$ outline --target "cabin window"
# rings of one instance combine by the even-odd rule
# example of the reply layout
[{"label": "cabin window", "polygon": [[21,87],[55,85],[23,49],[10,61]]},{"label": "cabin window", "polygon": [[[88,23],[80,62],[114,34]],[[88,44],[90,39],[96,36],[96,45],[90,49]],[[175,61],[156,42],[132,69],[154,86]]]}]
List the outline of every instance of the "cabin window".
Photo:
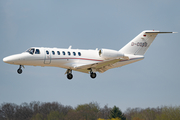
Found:
[{"label": "cabin window", "polygon": [[45,51],[47,52],[45,53],[49,55],[49,51]]},{"label": "cabin window", "polygon": [[81,52],[78,52],[78,55],[81,56]]},{"label": "cabin window", "polygon": [[56,52],[52,51],[52,54],[55,55],[55,53]]},{"label": "cabin window", "polygon": [[69,51],[68,53],[69,57],[71,54]]},{"label": "cabin window", "polygon": [[62,52],[64,56],[65,54],[64,50],[63,52]]},{"label": "cabin window", "polygon": [[36,49],[35,54],[40,54],[40,50],[38,49]]},{"label": "cabin window", "polygon": [[77,53],[73,52],[73,55],[76,56],[76,54]]},{"label": "cabin window", "polygon": [[60,55],[60,53],[61,52],[57,51],[57,54]]}]

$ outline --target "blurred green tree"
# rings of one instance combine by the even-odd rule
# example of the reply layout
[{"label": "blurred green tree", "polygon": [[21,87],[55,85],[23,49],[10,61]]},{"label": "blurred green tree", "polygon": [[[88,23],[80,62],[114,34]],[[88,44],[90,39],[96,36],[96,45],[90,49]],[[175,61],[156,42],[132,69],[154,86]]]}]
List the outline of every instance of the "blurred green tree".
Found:
[{"label": "blurred green tree", "polygon": [[48,120],[58,120],[63,119],[64,116],[62,112],[61,114],[57,111],[51,111],[47,116]]},{"label": "blurred green tree", "polygon": [[126,120],[126,118],[122,112],[118,107],[114,106],[112,110],[110,112],[110,117],[109,115],[110,120],[112,118],[121,118],[122,120]]}]

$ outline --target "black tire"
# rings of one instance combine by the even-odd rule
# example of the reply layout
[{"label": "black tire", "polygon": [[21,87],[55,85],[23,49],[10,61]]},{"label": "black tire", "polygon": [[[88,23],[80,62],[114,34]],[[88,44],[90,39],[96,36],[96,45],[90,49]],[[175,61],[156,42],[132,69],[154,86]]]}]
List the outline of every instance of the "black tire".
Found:
[{"label": "black tire", "polygon": [[70,72],[68,75],[67,73],[67,77],[70,81],[73,77],[73,76]]},{"label": "black tire", "polygon": [[92,73],[90,74],[91,78],[94,78],[92,79],[96,78],[97,74],[96,76],[96,73]]},{"label": "black tire", "polygon": [[19,75],[20,74],[22,73],[22,69],[18,69],[17,71]]}]

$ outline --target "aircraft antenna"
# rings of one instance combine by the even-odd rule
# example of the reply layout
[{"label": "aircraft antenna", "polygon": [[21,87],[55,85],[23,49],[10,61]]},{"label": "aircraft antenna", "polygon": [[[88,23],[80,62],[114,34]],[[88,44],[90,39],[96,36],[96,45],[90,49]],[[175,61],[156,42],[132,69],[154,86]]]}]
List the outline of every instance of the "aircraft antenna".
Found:
[{"label": "aircraft antenna", "polygon": [[68,49],[71,49],[73,47],[71,46],[70,45]]}]

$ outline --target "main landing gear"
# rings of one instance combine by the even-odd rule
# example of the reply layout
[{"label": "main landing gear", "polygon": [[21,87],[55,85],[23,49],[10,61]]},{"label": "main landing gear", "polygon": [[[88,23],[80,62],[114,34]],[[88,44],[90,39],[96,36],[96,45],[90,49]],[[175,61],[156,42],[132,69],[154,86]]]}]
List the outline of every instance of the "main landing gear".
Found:
[{"label": "main landing gear", "polygon": [[97,73],[92,73],[94,72],[90,73],[90,77],[94,79],[94,77],[95,79],[97,75],[95,74]]},{"label": "main landing gear", "polygon": [[73,77],[72,73],[68,73],[67,76],[67,77],[70,81]]},{"label": "main landing gear", "polygon": [[[73,78],[72,71],[71,69],[67,69],[66,73],[64,74],[67,74],[67,78],[70,80]],[[95,70],[91,69],[90,72],[90,77],[94,79],[95,77],[96,79],[97,74],[96,76]]]},{"label": "main landing gear", "polygon": [[23,67],[24,69],[24,66],[22,65],[20,65],[18,70],[17,71],[18,74],[21,74],[23,72],[21,68]]},{"label": "main landing gear", "polygon": [[70,80],[73,78],[72,71],[73,70],[69,69],[65,72],[67,73],[67,78]]},{"label": "main landing gear", "polygon": [[94,79],[95,77],[96,79],[96,75],[97,76],[95,72],[94,73],[92,68],[90,71],[90,77]]}]

